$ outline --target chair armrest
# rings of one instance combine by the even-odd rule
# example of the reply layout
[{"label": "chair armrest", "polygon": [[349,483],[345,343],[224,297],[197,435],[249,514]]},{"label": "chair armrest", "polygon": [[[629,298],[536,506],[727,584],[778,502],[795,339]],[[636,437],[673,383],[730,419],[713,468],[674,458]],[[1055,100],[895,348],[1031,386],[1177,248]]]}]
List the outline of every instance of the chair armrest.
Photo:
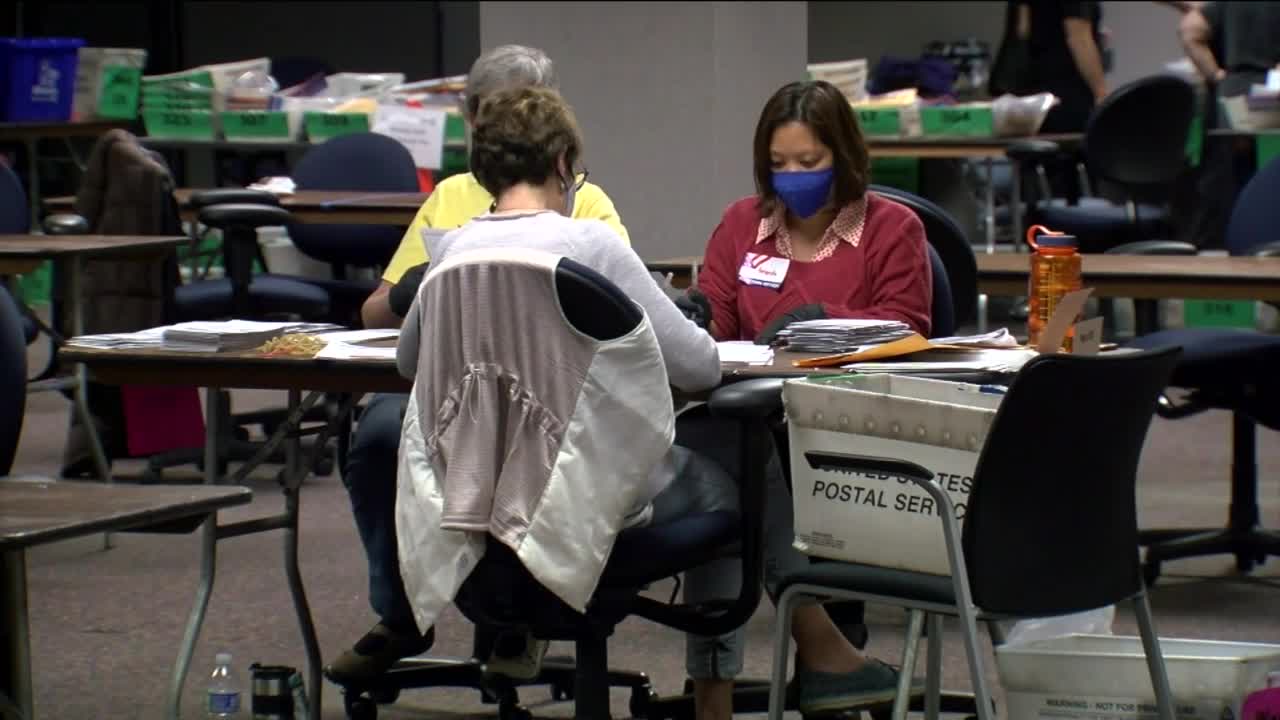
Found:
[{"label": "chair armrest", "polygon": [[81,235],[88,234],[90,230],[90,225],[87,219],[80,215],[72,213],[60,213],[47,216],[43,222],[44,231],[50,235]]},{"label": "chair armrest", "polygon": [[812,469],[861,472],[867,474],[876,474],[907,478],[927,483],[934,479],[934,474],[924,467],[909,461],[891,458],[813,451],[803,453],[807,462]]},{"label": "chair armrest", "polygon": [[[1192,256],[1198,253],[1197,247],[1187,242],[1164,240],[1149,240],[1126,243],[1107,249],[1103,254],[1136,255],[1154,255],[1167,256],[1171,255]],[[1280,252],[1280,244],[1277,244],[1277,251]]]},{"label": "chair armrest", "polygon": [[225,229],[231,227],[252,228],[288,225],[291,219],[290,211],[277,206],[243,203],[212,205],[199,211],[199,222],[207,226]]},{"label": "chair armrest", "polygon": [[1006,149],[1005,153],[1008,158],[1018,163],[1033,162],[1042,162],[1062,153],[1061,147],[1058,143],[1046,140],[1022,140],[1010,144]]},{"label": "chair armrest", "polygon": [[192,193],[188,202],[192,208],[199,209],[217,205],[230,204],[258,204],[280,207],[279,198],[273,193],[263,190],[255,190],[244,188],[217,188],[201,190]]},{"label": "chair armrest", "polygon": [[1250,254],[1256,257],[1275,257],[1280,256],[1280,241],[1274,241],[1253,247]]},{"label": "chair armrest", "polygon": [[759,378],[724,385],[716,389],[708,400],[709,409],[714,415],[750,420],[765,420],[783,410],[782,393],[783,378]]}]

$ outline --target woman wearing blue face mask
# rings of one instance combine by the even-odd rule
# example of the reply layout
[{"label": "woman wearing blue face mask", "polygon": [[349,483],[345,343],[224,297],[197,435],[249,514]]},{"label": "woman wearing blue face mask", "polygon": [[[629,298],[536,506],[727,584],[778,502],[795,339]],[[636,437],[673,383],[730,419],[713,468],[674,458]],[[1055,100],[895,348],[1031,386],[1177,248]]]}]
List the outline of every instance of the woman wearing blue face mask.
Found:
[{"label": "woman wearing blue face mask", "polygon": [[[926,336],[930,330],[931,276],[923,225],[908,207],[867,192],[870,158],[849,103],[834,86],[824,82],[796,82],[782,88],[766,103],[755,133],[754,164],[757,193],[730,205],[709,241],[697,286],[685,305],[718,340],[753,340],[766,344],[790,321],[818,318],[876,318],[900,320]],[[848,618],[838,627],[822,605],[797,607],[791,621],[797,650],[794,688],[802,714],[820,714],[893,698],[898,672],[859,653],[844,631]],[[717,637],[687,637],[687,670],[694,681],[697,720],[728,720],[732,713],[732,681],[742,669],[742,630]],[[793,547],[792,503],[782,467],[787,454],[775,452],[765,470],[768,478],[765,517],[765,585],[774,597],[779,576],[802,570],[809,560]],[[713,417],[702,406],[680,414],[676,441],[713,459],[733,477],[741,477],[740,430],[732,421]],[[740,583],[737,559],[726,559],[685,574],[685,601],[694,603],[736,597]]]},{"label": "woman wearing blue face mask", "polygon": [[710,239],[697,285],[710,307],[710,331],[719,340],[753,340],[766,344],[790,321],[823,318],[872,318],[901,320],[926,337],[930,329],[931,277],[923,226],[910,208],[866,191],[869,175],[868,150],[849,103],[833,85],[820,81],[788,83],[767,102],[757,125],[754,142],[754,171],[757,193],[730,204]]}]

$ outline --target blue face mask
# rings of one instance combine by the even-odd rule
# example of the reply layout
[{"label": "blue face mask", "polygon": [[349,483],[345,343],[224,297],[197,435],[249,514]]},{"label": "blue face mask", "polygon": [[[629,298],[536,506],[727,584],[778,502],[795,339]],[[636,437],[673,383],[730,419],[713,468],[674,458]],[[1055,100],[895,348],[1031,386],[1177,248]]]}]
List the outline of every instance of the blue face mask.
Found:
[{"label": "blue face mask", "polygon": [[786,207],[799,218],[809,218],[826,204],[830,196],[833,180],[833,167],[821,170],[773,172],[772,177],[773,188]]}]

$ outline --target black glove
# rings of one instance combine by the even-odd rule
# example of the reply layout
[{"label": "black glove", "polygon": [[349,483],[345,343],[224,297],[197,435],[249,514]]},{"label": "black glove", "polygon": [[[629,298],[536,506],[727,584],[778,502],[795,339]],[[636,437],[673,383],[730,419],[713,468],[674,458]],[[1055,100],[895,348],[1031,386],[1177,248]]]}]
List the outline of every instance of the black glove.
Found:
[{"label": "black glove", "polygon": [[695,288],[691,288],[686,294],[675,299],[675,304],[684,314],[690,320],[704,330],[709,330],[712,317],[712,309],[709,301],[703,293]]},{"label": "black glove", "polygon": [[391,289],[388,295],[389,304],[392,311],[402,319],[406,316],[429,267],[429,263],[424,263],[408,269]]},{"label": "black glove", "polygon": [[762,331],[755,339],[755,344],[767,345],[772,343],[779,331],[793,322],[820,319],[825,319],[827,316],[821,304],[808,304],[796,308],[776,318],[768,325]]}]

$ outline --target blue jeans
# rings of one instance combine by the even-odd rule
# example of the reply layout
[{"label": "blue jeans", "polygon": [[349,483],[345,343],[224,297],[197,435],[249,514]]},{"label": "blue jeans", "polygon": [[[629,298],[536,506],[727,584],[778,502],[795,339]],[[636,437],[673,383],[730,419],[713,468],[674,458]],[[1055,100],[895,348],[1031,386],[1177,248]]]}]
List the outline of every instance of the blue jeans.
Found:
[{"label": "blue jeans", "polygon": [[417,627],[400,574],[395,523],[395,506],[397,486],[398,449],[402,425],[401,417],[409,397],[403,394],[374,394],[367,404],[357,424],[343,479],[350,498],[357,529],[366,553],[369,569],[369,598],[372,608],[383,624],[398,630],[408,630]]}]

